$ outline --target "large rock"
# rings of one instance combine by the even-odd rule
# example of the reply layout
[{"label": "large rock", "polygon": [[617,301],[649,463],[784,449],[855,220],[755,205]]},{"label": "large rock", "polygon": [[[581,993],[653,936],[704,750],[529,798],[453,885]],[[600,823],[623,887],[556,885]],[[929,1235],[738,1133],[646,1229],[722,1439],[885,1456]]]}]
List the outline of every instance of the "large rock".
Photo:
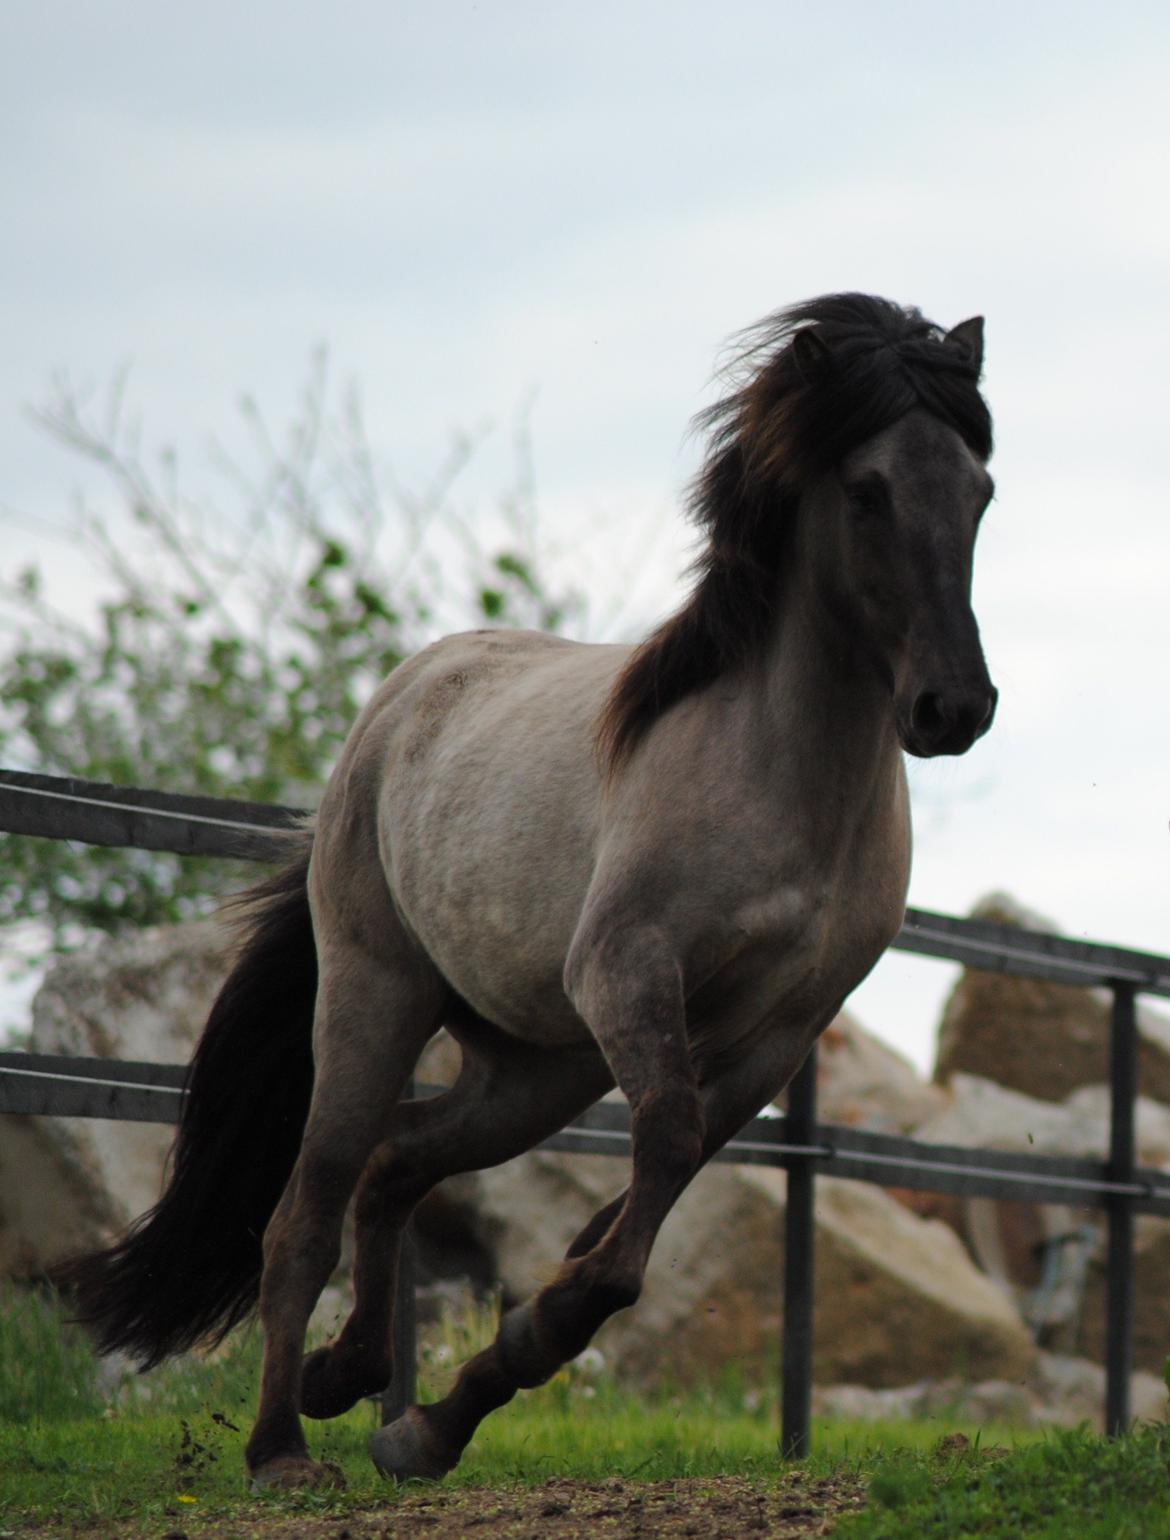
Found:
[{"label": "large rock", "polygon": [[[1161,1377],[1170,1358],[1170,1292],[1166,1286],[1170,1271],[1170,1220],[1150,1215],[1138,1215],[1134,1227],[1134,1277],[1133,1362],[1136,1367]],[[1098,1363],[1105,1362],[1106,1336],[1106,1269],[1104,1237],[1090,1259],[1082,1303],[1073,1340],[1077,1351]]]},{"label": "large rock", "polygon": [[[980,1076],[1040,1099],[1060,1102],[1078,1087],[1108,1081],[1110,998],[1107,991],[1085,989],[1034,979],[1024,979],[969,969],[964,971],[946,1003],[940,1027],[934,1080],[945,1085],[957,1072]],[[1170,1021],[1142,1004],[1138,1010],[1139,1048],[1138,1082],[1145,1095],[1170,1104]],[[1000,893],[981,900],[971,917],[1041,931],[1055,931],[1059,928]]]},{"label": "large rock", "polygon": [[66,1253],[84,1248],[117,1229],[124,1213],[100,1185],[95,1183],[67,1128],[51,1127],[60,1120],[0,1115],[0,1276],[27,1280],[42,1275],[49,1263]]},{"label": "large rock", "polygon": [[[1105,1371],[1096,1364],[1070,1356],[1039,1353],[1031,1370],[1021,1381],[994,1380],[970,1384],[959,1379],[923,1381],[894,1388],[876,1389],[850,1384],[817,1387],[813,1395],[814,1415],[859,1421],[922,1420],[944,1418],[949,1422],[998,1423],[1036,1427],[1088,1425],[1102,1431],[1104,1420]],[[1140,1370],[1131,1377],[1130,1402],[1132,1417],[1144,1421],[1166,1420],[1166,1388],[1160,1377]]]},{"label": "large rock", "polygon": [[[875,1385],[901,1384],[907,1376],[932,1378],[960,1372],[970,1378],[1015,1378],[1026,1372],[1034,1357],[1033,1344],[1009,1298],[973,1266],[965,1250],[945,1225],[913,1215],[882,1189],[864,1184],[822,1178],[817,1185],[818,1291],[824,1302],[817,1321],[817,1378],[852,1379]],[[782,1174],[757,1172],[775,1179]]]},{"label": "large rock", "polygon": [[[914,1137],[921,1141],[1036,1154],[1105,1158],[1109,1145],[1110,1091],[1106,1085],[1081,1086],[1060,1103],[1027,1095],[975,1075],[957,1074],[950,1081],[948,1102],[915,1130]],[[1170,1109],[1141,1095],[1135,1103],[1135,1142],[1139,1164],[1170,1167]]]},{"label": "large rock", "polygon": [[868,1031],[850,1014],[842,1011],[823,1034],[818,1045],[817,1099],[819,1121],[889,1133],[905,1133],[917,1126],[947,1103],[942,1088],[923,1080],[909,1060]]},{"label": "large rock", "polygon": [[[1105,1222],[1101,1209],[977,1198],[956,1201],[950,1220],[984,1270],[1014,1291],[1021,1310],[1044,1342],[1101,1363],[1105,1352]],[[1059,1105],[1026,1096],[978,1078],[956,1074],[951,1081],[953,1101],[915,1133],[923,1141],[1038,1154],[1104,1158],[1108,1150],[1110,1093],[1107,1086],[1082,1086]],[[1134,1364],[1159,1375],[1170,1351],[1170,1293],[1165,1286],[1170,1267],[1170,1220],[1139,1215],[1135,1233]],[[1135,1142],[1140,1165],[1170,1171],[1170,1108],[1140,1096],[1135,1106]]]},{"label": "large rock", "polygon": [[[145,930],[59,960],[49,971],[34,1000],[30,1049],[35,1052],[171,1063],[186,1063],[226,967],[224,933],[213,921]],[[0,1117],[0,1270],[18,1276],[34,1276],[66,1252],[103,1241],[157,1201],[173,1132],[169,1126],[95,1119]]]},{"label": "large rock", "polygon": [[[878,1188],[823,1178],[817,1184],[815,1374],[822,1381],[848,1379],[879,1386],[958,1372],[987,1377],[1018,1377],[1032,1362],[1033,1346],[1010,1300],[974,1267],[955,1235],[943,1225],[919,1219]],[[782,1319],[782,1232],[786,1187],[785,1173],[762,1167],[716,1165],[701,1173],[670,1214],[654,1248],[642,1298],[635,1309],[611,1320],[596,1343],[619,1374],[640,1382],[700,1380],[736,1363],[749,1381],[771,1372]],[[508,1300],[525,1297],[551,1277],[573,1236],[626,1179],[625,1161],[536,1152],[495,1170],[460,1179],[480,1242],[491,1251]]]}]

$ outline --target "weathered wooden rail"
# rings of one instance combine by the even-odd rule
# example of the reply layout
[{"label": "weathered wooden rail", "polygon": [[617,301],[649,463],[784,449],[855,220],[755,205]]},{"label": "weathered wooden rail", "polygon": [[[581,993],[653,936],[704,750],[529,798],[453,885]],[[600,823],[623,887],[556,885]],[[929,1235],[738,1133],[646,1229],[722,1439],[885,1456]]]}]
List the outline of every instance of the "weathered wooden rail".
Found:
[{"label": "weathered wooden rail", "polygon": [[[1111,1138],[1106,1160],[1050,1157],[936,1145],[817,1122],[815,1051],[790,1087],[786,1117],[753,1119],[715,1158],[724,1161],[782,1166],[789,1173],[786,1210],[781,1442],[785,1454],[800,1458],[809,1448],[813,1332],[815,1174],[942,1193],[1104,1208],[1108,1220],[1105,1428],[1115,1435],[1128,1425],[1133,1321],[1133,1220],[1138,1212],[1170,1216],[1170,1174],[1136,1166],[1134,1139],[1136,1083],[1136,998],[1143,993],[1170,997],[1170,957],[911,909],[895,948],[959,962],[971,968],[1111,990]],[[295,809],[162,793],[0,770],[0,831],[181,853],[263,860],[279,855],[277,831],[291,827],[302,815]],[[93,1117],[177,1123],[182,1103],[185,1067],[22,1053],[0,1053],[0,1113]],[[628,1154],[630,1138],[629,1110],[620,1102],[599,1104],[541,1147],[575,1153]],[[414,1294],[409,1282],[399,1310],[399,1371],[385,1401],[393,1413],[413,1397]]]}]

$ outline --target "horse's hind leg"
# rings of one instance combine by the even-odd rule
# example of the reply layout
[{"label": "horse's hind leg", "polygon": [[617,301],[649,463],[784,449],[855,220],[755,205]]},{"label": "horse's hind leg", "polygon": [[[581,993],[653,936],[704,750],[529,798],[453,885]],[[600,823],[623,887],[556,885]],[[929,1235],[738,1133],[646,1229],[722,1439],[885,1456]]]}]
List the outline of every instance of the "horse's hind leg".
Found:
[{"label": "horse's hind leg", "polygon": [[579,1048],[544,1049],[517,1042],[482,1022],[471,1031],[457,1032],[463,1049],[463,1066],[455,1086],[437,1097],[404,1103],[397,1110],[391,1132],[369,1161],[355,1196],[354,1308],[336,1342],[309,1355],[303,1367],[301,1410],[312,1417],[336,1416],[363,1397],[383,1390],[392,1373],[391,1330],[403,1230],[415,1206],[440,1180],[463,1171],[484,1169],[515,1157],[565,1125],[612,1086],[612,1075],[592,1042]]},{"label": "horse's hind leg", "polygon": [[308,1318],[339,1256],[342,1219],[353,1189],[374,1148],[385,1135],[403,1088],[424,1043],[437,1027],[444,987],[429,966],[410,959],[395,959],[352,942],[322,944],[314,1033],[315,1077],[313,1097],[299,1156],[285,1192],[264,1237],[264,1268],[259,1301],[265,1344],[259,1412],[245,1452],[249,1469],[257,1485],[303,1485],[329,1480],[331,1473],[310,1461],[298,1415],[303,1347]]},{"label": "horse's hind leg", "polygon": [[503,1318],[495,1343],[466,1363],[451,1393],[432,1405],[411,1408],[401,1419],[372,1436],[371,1449],[380,1470],[396,1477],[437,1476],[454,1467],[481,1418],[524,1388],[542,1383],[582,1350],[606,1317],[637,1300],[653,1240],[671,1207],[701,1163],[704,1155],[704,1115],[687,1046],[681,976],[673,958],[656,937],[624,933],[618,946],[595,948],[579,970],[569,970],[576,1005],[591,1025],[632,1111],[633,1168],[630,1188],[606,1227],[592,1223],[573,1247],[553,1282]]}]

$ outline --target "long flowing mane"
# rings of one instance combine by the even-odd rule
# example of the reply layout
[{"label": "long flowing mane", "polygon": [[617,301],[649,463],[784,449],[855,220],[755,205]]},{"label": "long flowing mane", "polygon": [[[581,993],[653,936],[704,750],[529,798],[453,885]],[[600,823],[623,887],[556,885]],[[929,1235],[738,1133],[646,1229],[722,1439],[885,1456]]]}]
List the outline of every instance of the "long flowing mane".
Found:
[{"label": "long flowing mane", "polygon": [[916,310],[857,292],[815,298],[770,315],[735,338],[739,348],[724,373],[732,389],[694,420],[710,437],[707,455],[689,493],[688,513],[707,539],[693,567],[697,579],[685,604],[636,649],[616,682],[596,727],[601,762],[612,769],[630,754],[651,725],[674,704],[742,664],[762,647],[773,621],[791,515],[803,490],[857,446],[920,405],[956,429],[981,460],[989,457],[992,443],[991,417],[978,388],[980,360]]}]

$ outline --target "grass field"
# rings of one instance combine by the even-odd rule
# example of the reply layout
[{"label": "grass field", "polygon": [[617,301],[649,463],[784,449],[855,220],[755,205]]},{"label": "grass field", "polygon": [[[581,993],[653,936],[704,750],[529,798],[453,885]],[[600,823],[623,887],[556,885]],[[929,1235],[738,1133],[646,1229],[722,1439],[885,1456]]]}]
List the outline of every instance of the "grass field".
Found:
[{"label": "grass field", "polygon": [[[818,1425],[813,1458],[796,1468],[778,1460],[775,1400],[730,1382],[702,1393],[634,1399],[587,1362],[488,1419],[457,1473],[439,1487],[411,1484],[401,1491],[378,1480],[365,1453],[376,1410],[367,1405],[330,1424],[309,1426],[315,1454],[338,1463],[348,1478],[345,1492],[253,1496],[244,1489],[242,1451],[253,1406],[258,1343],[244,1334],[226,1355],[123,1386],[110,1407],[87,1349],[34,1298],[12,1296],[0,1312],[0,1535],[246,1537],[456,1534],[473,1525],[483,1534],[736,1534],[737,1527],[790,1536],[832,1533],[844,1540],[905,1540],[916,1536],[1116,1540],[1170,1537],[1170,1437],[1160,1424],[1111,1444],[1085,1432],[1040,1437],[950,1424]],[[433,1393],[486,1323],[471,1321],[430,1340],[425,1376]]]}]

